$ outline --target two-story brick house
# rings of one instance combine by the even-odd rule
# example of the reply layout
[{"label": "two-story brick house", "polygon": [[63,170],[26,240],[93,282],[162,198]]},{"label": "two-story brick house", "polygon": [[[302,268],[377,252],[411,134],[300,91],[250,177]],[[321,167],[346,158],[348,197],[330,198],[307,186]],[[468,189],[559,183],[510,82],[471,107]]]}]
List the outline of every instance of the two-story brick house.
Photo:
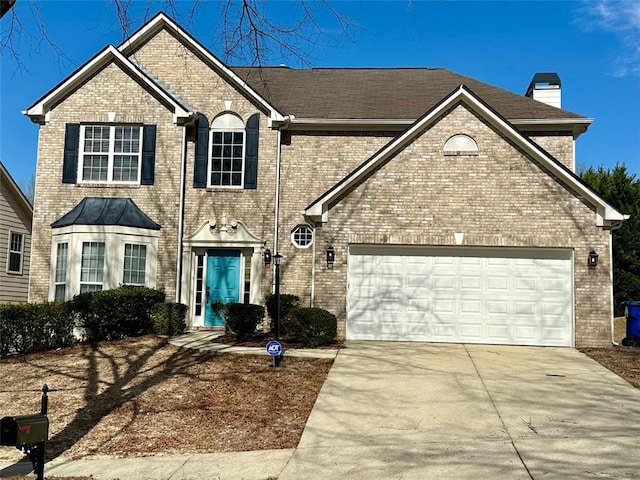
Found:
[{"label": "two-story brick house", "polygon": [[190,327],[220,325],[209,305],[212,300],[262,302],[273,286],[273,265],[265,263],[266,252],[283,254],[281,292],[298,294],[306,304],[325,308],[338,316],[340,334],[346,338],[543,345],[602,345],[610,341],[612,309],[610,246],[612,230],[625,219],[574,175],[574,142],[588,127],[592,120],[559,108],[560,84],[555,74],[537,77],[524,97],[442,69],[309,69],[228,67],[164,14],[159,14],[119,46],[108,46],[24,112],[40,125],[30,300],[68,299],[79,292],[116,287],[123,283],[165,288],[168,297],[188,304]]}]

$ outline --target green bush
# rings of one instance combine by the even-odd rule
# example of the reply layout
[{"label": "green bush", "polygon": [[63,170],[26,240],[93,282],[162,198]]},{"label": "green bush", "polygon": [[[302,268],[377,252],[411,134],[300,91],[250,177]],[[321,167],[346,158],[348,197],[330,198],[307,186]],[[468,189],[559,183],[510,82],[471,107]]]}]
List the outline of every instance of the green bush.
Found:
[{"label": "green bush", "polygon": [[178,303],[165,302],[163,303],[159,303],[154,306],[154,331],[156,334],[173,336],[182,333],[186,328],[186,322],[185,320],[188,307],[186,305]]},{"label": "green bush", "polygon": [[154,309],[156,304],[164,302],[165,296],[164,291],[143,287],[123,286],[118,288],[109,290],[79,294],[71,301],[73,310],[79,318],[79,326],[84,329],[85,339],[90,342],[94,342],[146,335],[154,332]]},{"label": "green bush", "polygon": [[325,345],[329,345],[335,343],[337,332],[337,320],[335,316],[329,312],[321,308],[299,307],[290,310],[284,319],[283,324],[283,329],[286,333],[286,337],[291,341],[298,342],[313,347]]},{"label": "green bush", "polygon": [[262,305],[235,303],[226,303],[222,309],[222,314],[228,330],[239,338],[245,337],[254,333],[259,325],[264,319],[265,309]]},{"label": "green bush", "polygon": [[[300,307],[301,301],[298,296],[291,294],[280,294],[280,306],[281,334],[285,334],[283,328],[284,324],[283,320],[289,311],[294,308]],[[275,329],[276,312],[277,310],[276,303],[276,296],[270,293],[266,298],[266,302],[267,312],[270,318],[270,329],[273,333]]]},{"label": "green bush", "polygon": [[13,352],[22,354],[71,346],[75,341],[73,333],[75,320],[67,302],[52,302],[37,304],[22,304],[0,305],[0,357],[4,358]]}]

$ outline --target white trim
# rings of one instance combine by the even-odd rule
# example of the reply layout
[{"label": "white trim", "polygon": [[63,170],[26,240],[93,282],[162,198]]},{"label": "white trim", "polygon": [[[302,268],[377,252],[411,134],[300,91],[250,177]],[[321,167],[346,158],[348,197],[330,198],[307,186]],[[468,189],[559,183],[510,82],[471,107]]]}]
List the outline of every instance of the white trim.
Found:
[{"label": "white trim", "polygon": [[534,157],[556,177],[559,181],[597,209],[596,224],[602,227],[610,227],[613,222],[624,221],[629,217],[621,214],[570,173],[553,158],[536,144],[520,133],[516,128],[477,98],[474,94],[462,84],[458,89],[431,110],[403,133],[380,150],[354,171],[342,183],[338,184],[317,199],[302,212],[305,216],[317,221],[327,222],[328,213],[332,206],[354,188],[365,180],[374,170],[408,145],[422,132],[429,128],[443,113],[457,104],[467,105],[487,120],[524,152]]},{"label": "white trim", "polygon": [[57,251],[58,243],[68,243],[66,278],[66,300],[70,299],[80,291],[80,277],[82,246],[84,242],[100,242],[105,244],[105,257],[103,281],[103,290],[114,288],[122,285],[123,277],[125,244],[137,244],[146,246],[145,287],[155,288],[156,282],[159,231],[129,227],[111,226],[96,226],[75,225],[53,229],[51,248],[51,255],[52,263],[50,271],[49,296],[50,302],[55,299]]},{"label": "white trim", "polygon": [[270,112],[269,125],[273,122],[280,122],[284,120],[284,116],[278,111],[229,68],[166,15],[161,12],[120,45],[118,49],[122,54],[128,56],[133,54],[135,50],[164,27],[172,30],[187,47],[195,51],[206,60],[212,64],[214,70],[226,77],[228,81]]},{"label": "white trim", "polygon": [[[296,225],[292,230],[291,228],[290,237],[290,241],[296,248],[301,249],[307,249],[311,247],[315,242],[315,230],[312,226],[307,223],[301,223]],[[301,245],[295,241],[296,230],[300,229],[305,227],[310,230],[311,234],[311,239],[309,243],[305,245]]]},{"label": "white trim", "polygon": [[[393,118],[371,119],[316,118],[312,117],[306,118],[296,118],[293,115],[284,128],[288,130],[306,130],[310,129],[323,130],[343,129],[356,130],[403,130],[415,123],[417,118],[393,119]],[[508,122],[515,126],[529,127],[521,130],[530,131],[542,131],[551,129],[564,130],[572,133],[574,139],[586,131],[594,119],[581,117],[581,118],[537,119],[507,119]]]},{"label": "white trim", "polygon": [[75,72],[33,105],[21,113],[28,116],[36,123],[43,123],[47,120],[45,117],[53,106],[80,87],[90,78],[103,68],[112,63],[117,62],[128,71],[127,74],[136,80],[146,89],[162,99],[171,106],[173,115],[173,123],[180,124],[190,118],[193,113],[184,108],[180,103],[145,75],[130,61],[117,50],[113,45],[109,45]]},{"label": "white trim", "polygon": [[[80,124],[80,139],[78,151],[77,172],[77,183],[90,185],[101,184],[130,185],[140,185],[141,183],[144,131],[143,126],[138,124]],[[109,140],[107,152],[85,152],[84,147],[86,143],[86,127],[97,127],[109,129]],[[115,157],[121,155],[132,157],[137,156],[137,179],[133,181],[113,180]],[[116,139],[115,130],[122,127],[127,128],[138,128],[138,152],[115,152],[115,143]],[[83,179],[85,156],[107,156],[107,179],[103,180]]]},{"label": "white trim", "polygon": [[[246,143],[247,137],[246,126],[242,119],[234,113],[227,112],[217,117],[211,122],[211,126],[209,132],[208,158],[207,167],[207,188],[220,189],[244,189],[244,181],[246,166]],[[212,171],[213,153],[214,133],[221,133],[223,136],[223,146],[224,144],[224,134],[229,133],[233,134],[238,133],[242,133],[242,167],[240,173],[240,184],[236,185],[232,183],[232,176],[234,172],[233,169],[227,172],[230,176],[230,180],[231,184],[227,185],[215,185],[211,183]],[[235,127],[223,126],[222,127],[214,125],[216,119],[228,117],[235,117],[242,125],[242,127],[238,126]],[[224,159],[221,153],[220,159],[221,163],[220,175],[222,176],[225,172],[223,169]],[[233,148],[233,140],[230,147]],[[225,147],[221,147],[223,152]],[[232,162],[234,160],[228,159]],[[227,120],[225,123],[229,123]]]}]

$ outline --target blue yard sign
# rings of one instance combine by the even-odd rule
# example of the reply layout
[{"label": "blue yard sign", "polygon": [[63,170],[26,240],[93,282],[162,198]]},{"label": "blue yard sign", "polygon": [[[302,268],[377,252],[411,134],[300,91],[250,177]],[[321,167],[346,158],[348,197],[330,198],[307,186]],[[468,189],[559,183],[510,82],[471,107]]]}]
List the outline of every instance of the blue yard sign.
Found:
[{"label": "blue yard sign", "polygon": [[282,346],[278,341],[274,340],[267,342],[266,349],[267,353],[272,356],[278,356],[282,354]]}]

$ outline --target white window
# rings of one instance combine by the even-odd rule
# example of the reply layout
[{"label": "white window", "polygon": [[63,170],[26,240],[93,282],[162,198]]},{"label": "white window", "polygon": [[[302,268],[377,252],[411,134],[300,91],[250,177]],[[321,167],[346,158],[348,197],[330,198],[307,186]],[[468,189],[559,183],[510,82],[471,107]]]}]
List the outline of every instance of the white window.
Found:
[{"label": "white window", "polygon": [[55,286],[54,301],[62,301],[66,300],[67,271],[68,259],[68,243],[64,242],[57,245],[55,275]]},{"label": "white window", "polygon": [[83,242],[82,249],[80,283],[80,293],[99,291],[103,289],[104,274],[105,246],[105,242]]},{"label": "white window", "polygon": [[9,239],[9,259],[7,267],[7,271],[10,273],[22,273],[23,254],[24,242],[24,233],[10,232]]},{"label": "white window", "polygon": [[228,113],[215,118],[211,126],[211,136],[209,171],[209,187],[242,187],[244,174],[245,132],[245,126],[241,119],[235,115]]},{"label": "white window", "polygon": [[294,245],[299,248],[307,248],[312,245],[314,237],[314,231],[312,227],[306,224],[300,224],[293,229],[291,233],[291,240]]},{"label": "white window", "polygon": [[459,152],[470,153],[474,153],[478,151],[477,145],[474,139],[467,135],[463,134],[456,134],[449,138],[445,144],[444,149],[445,153],[450,153],[455,154]]},{"label": "white window", "polygon": [[146,277],[146,245],[134,244],[125,244],[123,278],[123,284],[130,285],[145,285]]},{"label": "white window", "polygon": [[119,287],[124,284],[156,288],[156,275],[157,251],[159,231],[123,226],[92,226],[74,225],[54,229],[51,253],[51,263],[49,300],[68,300],[79,293],[105,290]]},{"label": "white window", "polygon": [[127,183],[139,183],[140,178],[142,143],[142,126],[136,125],[81,125],[81,133],[79,177],[79,182],[104,182]]}]

